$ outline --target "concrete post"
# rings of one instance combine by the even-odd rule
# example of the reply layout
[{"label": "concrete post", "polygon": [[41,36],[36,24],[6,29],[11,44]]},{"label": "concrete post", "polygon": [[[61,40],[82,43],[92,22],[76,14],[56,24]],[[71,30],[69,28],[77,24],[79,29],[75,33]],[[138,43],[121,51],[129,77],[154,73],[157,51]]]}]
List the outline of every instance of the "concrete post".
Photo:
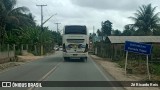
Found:
[{"label": "concrete post", "polygon": [[37,47],[38,46],[34,45],[34,51],[37,56]]},{"label": "concrete post", "polygon": [[21,44],[21,54],[23,54],[23,44]]},{"label": "concrete post", "polygon": [[26,44],[26,49],[28,53],[28,44]]},{"label": "concrete post", "polygon": [[8,58],[10,55],[9,54],[10,50],[9,45],[8,43],[7,46]]},{"label": "concrete post", "polygon": [[13,44],[13,46],[14,56],[16,56],[16,53],[15,55],[16,51],[15,48],[15,44]]}]

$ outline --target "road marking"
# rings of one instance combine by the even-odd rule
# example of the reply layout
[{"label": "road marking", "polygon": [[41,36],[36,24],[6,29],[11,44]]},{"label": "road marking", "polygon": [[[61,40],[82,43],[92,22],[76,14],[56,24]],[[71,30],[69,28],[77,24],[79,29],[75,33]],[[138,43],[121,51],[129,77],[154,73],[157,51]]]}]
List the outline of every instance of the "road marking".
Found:
[{"label": "road marking", "polygon": [[37,81],[42,81],[46,78],[58,67],[62,62],[59,63],[53,68],[45,75],[40,79]]},{"label": "road marking", "polygon": [[100,70],[100,72],[104,77],[108,82],[109,80],[107,77],[102,71],[99,67],[100,66],[96,66],[98,65],[93,61],[91,57],[89,57],[89,58],[94,65],[95,65],[98,70],[99,72]]},{"label": "road marking", "polygon": [[[98,65],[93,61],[91,57],[89,55],[89,57],[91,61],[96,67],[104,77],[107,81],[110,81],[108,77],[107,79],[106,73],[105,75],[104,72],[98,67],[100,66],[96,66]],[[115,87],[111,87],[115,90],[119,90],[119,89]],[[111,84],[113,85],[112,82]]]},{"label": "road marking", "polygon": [[62,61],[60,62],[54,66],[51,70],[40,79],[37,81],[42,81],[48,77],[52,72],[56,70],[56,68],[64,61]]},{"label": "road marking", "polygon": [[[56,68],[63,62],[59,62],[59,63],[55,65],[52,69],[41,78],[36,82],[42,81],[47,78],[50,74],[56,70]],[[28,89],[26,90],[34,90],[35,88],[36,87],[32,87]]]}]

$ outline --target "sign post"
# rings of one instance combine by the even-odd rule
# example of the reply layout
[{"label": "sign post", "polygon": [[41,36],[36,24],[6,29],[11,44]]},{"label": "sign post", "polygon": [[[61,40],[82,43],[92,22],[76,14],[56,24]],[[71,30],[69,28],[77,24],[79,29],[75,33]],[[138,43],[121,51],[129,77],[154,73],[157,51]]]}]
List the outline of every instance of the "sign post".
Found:
[{"label": "sign post", "polygon": [[147,61],[146,62],[147,68],[147,72],[149,80],[150,80],[149,64],[148,63],[148,55],[151,55],[151,52],[152,46],[148,44],[134,42],[128,41],[126,41],[125,44],[126,57],[125,68],[125,74],[127,74],[127,64],[128,52],[132,52],[146,55]]},{"label": "sign post", "polygon": [[150,80],[150,75],[149,68],[148,59],[148,55],[146,56],[147,58],[147,72],[149,80]]},{"label": "sign post", "polygon": [[126,52],[126,56],[125,67],[125,76],[127,73],[127,63],[128,55],[128,51]]}]

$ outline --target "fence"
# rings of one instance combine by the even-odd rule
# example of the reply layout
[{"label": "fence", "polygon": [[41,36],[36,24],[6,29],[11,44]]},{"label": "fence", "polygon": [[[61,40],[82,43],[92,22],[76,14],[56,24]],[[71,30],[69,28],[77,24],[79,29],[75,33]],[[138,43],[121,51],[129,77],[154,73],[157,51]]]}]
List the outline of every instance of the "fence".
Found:
[{"label": "fence", "polygon": [[[104,43],[98,42],[100,43],[96,43],[94,47],[94,51],[96,55],[104,58],[110,58],[112,60],[117,62],[122,67],[124,67],[125,63],[125,54],[126,52],[124,50],[124,44],[114,44]],[[129,52],[128,59],[128,64],[129,70],[130,68],[133,72],[134,73],[143,74],[147,72],[146,69],[146,57],[145,55]],[[149,57],[149,65],[150,73],[156,75],[160,75],[160,43],[153,43],[152,46],[152,53]]]},{"label": "fence", "polygon": [[[29,52],[35,55],[41,55],[41,45],[36,44],[38,45],[26,44],[16,44],[18,45],[12,44],[13,45],[9,44],[3,44],[5,45],[0,45],[0,63],[2,63],[10,61],[15,59],[16,55],[28,55],[28,51]],[[44,54],[45,54],[52,51],[54,47],[55,46],[50,44],[46,44],[42,46],[44,47],[43,50]]]},{"label": "fence", "polygon": [[15,55],[14,51],[8,51],[10,52],[7,51],[5,52],[0,52],[0,63],[8,62],[9,61],[15,58]]},{"label": "fence", "polygon": [[[114,59],[121,58],[125,58],[124,44],[116,44],[106,43],[98,42],[100,43],[96,43],[95,47],[94,45],[94,50],[95,54],[101,57],[108,58],[110,58],[114,60]],[[160,59],[160,53],[159,55],[160,51],[160,44],[158,43],[154,43],[156,44],[152,44],[152,55],[149,57],[153,59],[151,60]],[[143,55],[135,54],[136,53],[131,53],[131,59],[143,58]]]}]

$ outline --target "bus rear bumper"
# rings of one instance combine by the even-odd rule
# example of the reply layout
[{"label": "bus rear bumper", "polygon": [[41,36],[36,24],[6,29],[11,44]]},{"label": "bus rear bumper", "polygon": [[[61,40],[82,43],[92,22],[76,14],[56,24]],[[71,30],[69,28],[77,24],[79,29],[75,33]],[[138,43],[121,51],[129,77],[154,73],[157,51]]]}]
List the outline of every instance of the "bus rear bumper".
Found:
[{"label": "bus rear bumper", "polygon": [[87,58],[88,54],[88,52],[86,53],[69,53],[63,52],[63,57],[65,58],[78,59],[83,58]]}]

